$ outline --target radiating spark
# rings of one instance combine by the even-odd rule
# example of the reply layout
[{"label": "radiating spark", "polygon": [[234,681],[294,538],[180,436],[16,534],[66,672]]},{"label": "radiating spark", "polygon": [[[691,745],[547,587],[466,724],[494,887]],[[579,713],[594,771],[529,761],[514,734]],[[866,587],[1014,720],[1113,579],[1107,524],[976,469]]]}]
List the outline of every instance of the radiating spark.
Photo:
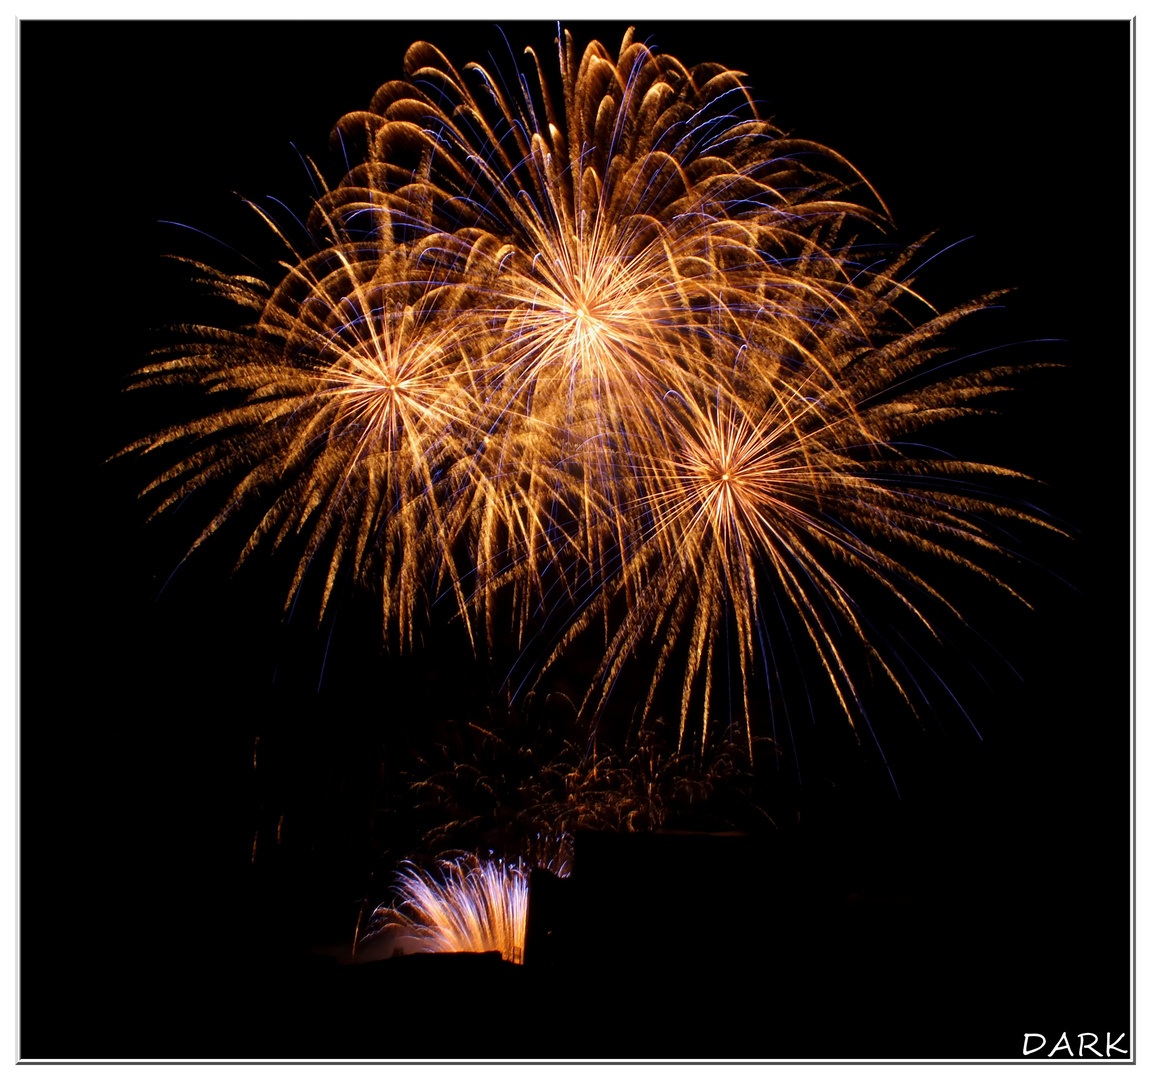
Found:
[{"label": "radiating spark", "polygon": [[[321,618],[342,574],[380,591],[384,632],[409,646],[434,596],[452,597],[477,649],[508,632],[522,644],[547,611],[568,622],[550,664],[594,625],[604,628],[604,658],[583,707],[600,710],[627,663],[649,639],[659,643],[652,686],[681,679],[680,737],[710,738],[713,682],[721,663],[752,747],[751,694],[772,665],[765,610],[787,609],[795,634],[809,645],[848,720],[860,715],[860,684],[844,649],[852,641],[912,705],[895,667],[871,635],[852,582],[877,586],[932,634],[924,599],[950,606],[904,555],[925,552],[994,580],[980,556],[997,550],[994,521],[1036,517],[972,495],[954,482],[1009,474],[990,465],[908,457],[899,446],[926,425],[970,413],[999,388],[1004,369],[914,380],[940,352],[939,335],[988,299],[915,323],[902,308],[919,300],[905,271],[915,249],[887,264],[859,265],[846,231],[885,221],[886,209],[858,174],[831,150],[785,136],[759,117],[741,75],[712,63],[690,68],[635,41],[628,31],[615,58],[595,41],[578,57],[570,33],[559,39],[560,92],[555,94],[532,50],[536,95],[523,80],[518,97],[477,64],[459,71],[430,43],[415,43],[404,58],[406,79],[384,83],[367,109],[340,119],[332,143],[361,154],[337,185],[320,193],[307,222],[314,250],[290,252],[278,286],[193,265],[212,290],[252,313],[253,324],[236,332],[205,328],[140,372],[139,385],[196,383],[229,402],[213,414],[133,444],[137,451],[190,442],[188,454],[149,487],[163,493],[157,513],[217,478],[234,486],[194,547],[240,510],[256,506],[261,516],[240,556],[298,535],[302,546],[287,605],[310,573],[324,575]],[[858,188],[877,210],[853,201]]]},{"label": "radiating spark", "polygon": [[504,960],[522,964],[526,927],[529,871],[521,864],[467,856],[451,860],[438,860],[435,870],[427,871],[407,862],[398,873],[396,905],[377,909],[373,917],[374,933],[397,928],[420,940],[424,952],[500,952]]}]

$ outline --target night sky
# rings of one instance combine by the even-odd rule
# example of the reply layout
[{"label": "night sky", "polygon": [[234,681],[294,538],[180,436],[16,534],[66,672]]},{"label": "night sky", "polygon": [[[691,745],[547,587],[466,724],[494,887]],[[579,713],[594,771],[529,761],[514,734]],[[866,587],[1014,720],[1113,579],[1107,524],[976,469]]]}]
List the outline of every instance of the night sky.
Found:
[{"label": "night sky", "polygon": [[[467,657],[451,629],[434,630],[413,657],[382,657],[371,599],[348,593],[321,626],[303,600],[289,621],[281,616],[293,561],[264,551],[233,576],[243,526],[228,527],[183,564],[184,552],[216,508],[209,494],[147,524],[151,461],[107,460],[129,442],[196,412],[196,396],[122,391],[169,325],[215,313],[163,256],[181,253],[240,273],[248,257],[269,273],[281,250],[239,195],[304,217],[312,187],[296,149],[339,178],[326,138],[333,123],[401,72],[407,44],[427,37],[459,67],[470,59],[511,67],[501,33],[490,24],[25,24],[21,25],[21,811],[22,1055],[30,1058],[294,1056],[267,972],[351,936],[362,901],[384,898],[383,868],[411,851],[415,825],[401,814],[402,745],[447,716],[482,718],[500,674]],[[899,797],[870,750],[806,731],[804,783],[765,783],[765,801],[803,868],[817,866],[849,893],[878,899],[880,915],[860,921],[870,966],[854,973],[872,1039],[863,1037],[853,992],[821,995],[817,959],[795,977],[820,1003],[788,1013],[786,980],[774,983],[774,1007],[789,1015],[790,1042],[746,1023],[714,1037],[714,1057],[1017,1057],[1023,1034],[1128,1030],[1129,675],[1128,24],[1115,23],[639,24],[637,37],[689,64],[713,60],[747,73],[765,118],[842,153],[883,196],[902,245],[932,233],[919,289],[941,309],[1001,287],[1015,291],[964,326],[957,345],[971,352],[1003,346],[987,362],[1048,366],[1019,374],[994,416],[934,436],[949,451],[1017,469],[1040,482],[1012,487],[1069,535],[1020,529],[1013,539],[1023,561],[1003,570],[1034,610],[946,570],[933,577],[967,617],[937,662],[981,739],[945,694],[933,715],[882,721]],[[671,1010],[644,1013],[597,1044],[571,1032],[555,1053],[664,1056],[657,1033]],[[656,887],[669,910],[694,911],[708,870],[681,865]],[[554,24],[503,24],[515,55],[532,43],[552,72]],[[439,1057],[436,1036],[362,1043],[357,1055]],[[553,1055],[526,1036],[470,1045],[474,1056]],[[930,1001],[929,1038],[900,1028],[900,1001]],[[614,52],[627,24],[572,24],[578,45],[596,36]],[[313,1051],[339,1058],[347,1047],[318,1020]],[[914,988],[886,968],[920,955]],[[707,911],[700,936],[724,936],[722,913]],[[892,918],[895,902],[914,903],[915,919]],[[886,989],[894,995],[890,1015],[873,1000]]]}]

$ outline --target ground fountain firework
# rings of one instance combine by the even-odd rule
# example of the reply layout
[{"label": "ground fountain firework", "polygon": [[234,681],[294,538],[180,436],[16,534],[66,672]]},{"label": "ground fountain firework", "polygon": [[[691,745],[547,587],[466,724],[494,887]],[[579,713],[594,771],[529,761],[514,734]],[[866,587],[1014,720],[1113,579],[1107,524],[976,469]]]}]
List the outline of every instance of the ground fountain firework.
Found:
[{"label": "ground fountain firework", "polygon": [[416,942],[416,951],[437,952],[499,952],[504,960],[522,964],[527,923],[529,871],[522,863],[506,864],[501,860],[464,856],[439,860],[431,871],[410,863],[403,866],[397,875],[395,903],[376,909],[369,925],[370,936],[397,933]]}]

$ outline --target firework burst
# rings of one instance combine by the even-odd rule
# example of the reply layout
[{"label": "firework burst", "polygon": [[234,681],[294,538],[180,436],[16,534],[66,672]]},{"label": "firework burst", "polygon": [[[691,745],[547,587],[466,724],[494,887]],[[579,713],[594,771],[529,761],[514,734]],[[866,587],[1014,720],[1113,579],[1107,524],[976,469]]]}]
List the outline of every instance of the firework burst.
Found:
[{"label": "firework burst", "polygon": [[598,708],[609,696],[626,662],[647,639],[658,644],[658,660],[645,707],[649,708],[673,657],[683,659],[679,731],[682,746],[693,700],[701,700],[700,739],[707,739],[714,681],[722,665],[751,752],[750,692],[755,676],[779,671],[764,606],[786,613],[786,635],[809,643],[846,717],[853,722],[864,706],[842,642],[854,643],[914,711],[895,657],[886,655],[866,610],[854,597],[859,586],[878,586],[906,616],[930,635],[936,634],[927,610],[935,604],[957,617],[959,613],[905,557],[921,553],[962,567],[1012,591],[981,565],[977,556],[1003,552],[997,539],[1002,519],[1044,524],[1038,516],[971,494],[971,480],[1017,475],[996,466],[909,455],[901,450],[911,435],[930,422],[963,415],[996,390],[1007,369],[987,370],[903,389],[904,379],[936,355],[935,338],[949,324],[987,303],[988,298],[880,343],[833,324],[825,327],[826,365],[778,365],[770,377],[753,377],[736,390],[716,389],[708,400],[676,395],[667,402],[661,455],[651,460],[644,514],[634,518],[627,572],[602,590],[564,637],[563,647],[577,639],[627,591],[626,614],[608,633],[605,656],[583,706]]},{"label": "firework burst", "polygon": [[916,324],[901,312],[918,299],[907,271],[913,251],[883,266],[859,262],[846,231],[886,220],[882,203],[848,164],[828,149],[787,137],[759,117],[741,74],[712,63],[689,68],[634,41],[630,30],[615,57],[595,41],[579,56],[569,33],[559,41],[560,93],[554,93],[534,52],[512,91],[478,64],[459,71],[432,44],[415,43],[405,56],[405,79],[383,84],[367,109],[341,118],[332,140],[359,162],[318,198],[307,223],[313,249],[292,254],[278,286],[201,269],[211,288],[255,316],[237,333],[205,329],[142,371],[139,383],[191,383],[232,396],[233,405],[134,445],[137,451],[192,440],[192,451],[155,481],[163,509],[215,478],[232,477],[233,490],[197,545],[241,507],[260,506],[263,515],[241,554],[300,535],[302,548],[289,603],[309,572],[325,574],[321,616],[342,573],[380,589],[385,627],[407,644],[433,596],[452,596],[476,646],[508,632],[522,644],[546,616],[566,621],[549,664],[595,625],[603,632],[604,657],[583,707],[600,710],[629,659],[650,639],[659,654],[647,706],[683,655],[679,736],[710,736],[713,683],[724,657],[749,751],[754,683],[778,667],[764,609],[786,609],[793,632],[811,646],[847,718],[858,715],[861,694],[840,643],[851,638],[911,705],[897,667],[878,645],[850,582],[876,584],[931,633],[923,598],[947,604],[900,552],[928,553],[985,575],[978,554],[996,548],[994,520],[1031,518],[955,483],[1004,473],[995,467],[909,455],[901,444],[928,423],[969,413],[1000,385],[1001,369],[940,379],[922,376],[944,330],[987,300]]}]

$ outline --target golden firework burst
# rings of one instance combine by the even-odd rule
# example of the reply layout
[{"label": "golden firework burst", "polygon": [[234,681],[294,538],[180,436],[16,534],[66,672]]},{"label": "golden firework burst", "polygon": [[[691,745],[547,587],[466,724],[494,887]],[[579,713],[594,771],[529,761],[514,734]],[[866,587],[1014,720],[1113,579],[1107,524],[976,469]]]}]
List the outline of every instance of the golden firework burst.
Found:
[{"label": "golden firework burst", "polygon": [[533,51],[534,91],[523,78],[515,94],[476,64],[459,71],[432,44],[415,43],[405,57],[405,79],[384,83],[367,109],[341,118],[332,137],[361,158],[317,200],[308,221],[314,250],[291,253],[278,286],[200,268],[213,289],[256,316],[239,332],[204,329],[142,371],[139,383],[194,383],[232,397],[230,406],[133,445],[140,451],[191,439],[194,448],[155,481],[165,508],[216,477],[239,478],[199,543],[240,508],[258,504],[264,512],[242,553],[303,537],[290,602],[308,573],[326,566],[321,616],[341,572],[380,588],[384,625],[408,645],[432,594],[452,594],[477,648],[508,630],[522,643],[545,606],[569,622],[550,663],[593,625],[603,625],[605,654],[583,706],[598,711],[646,638],[658,641],[653,687],[672,678],[672,659],[683,655],[680,746],[692,728],[692,702],[700,700],[699,739],[709,738],[713,678],[721,655],[738,657],[738,701],[749,749],[752,685],[770,666],[764,602],[789,610],[850,720],[860,696],[840,643],[851,637],[903,694],[900,678],[870,634],[850,580],[875,583],[930,631],[920,596],[943,599],[899,551],[926,552],[988,576],[976,555],[996,546],[990,521],[1033,518],[952,483],[1006,472],[991,466],[908,456],[900,442],[926,424],[969,412],[1000,385],[1002,370],[911,380],[939,350],[939,334],[987,300],[914,324],[900,311],[917,298],[907,272],[911,251],[884,266],[859,264],[846,231],[885,220],[884,206],[852,167],[828,149],[787,137],[759,117],[741,74],[712,63],[690,68],[635,41],[629,30],[615,57],[595,41],[579,56],[569,33],[559,44],[560,95],[554,94]]}]

